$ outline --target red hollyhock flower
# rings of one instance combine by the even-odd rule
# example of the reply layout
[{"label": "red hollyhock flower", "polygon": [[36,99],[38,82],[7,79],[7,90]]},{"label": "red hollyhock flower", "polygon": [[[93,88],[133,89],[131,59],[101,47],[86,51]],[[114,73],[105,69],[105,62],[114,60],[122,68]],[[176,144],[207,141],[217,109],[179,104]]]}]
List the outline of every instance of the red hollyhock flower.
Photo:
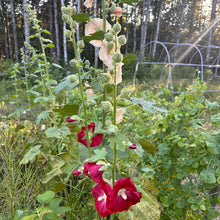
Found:
[{"label": "red hollyhock flower", "polygon": [[130,149],[136,149],[136,145],[135,144],[131,144],[133,145],[129,146]]},{"label": "red hollyhock flower", "polygon": [[[103,135],[104,134],[95,134],[97,135],[93,136],[90,144],[90,147],[94,147],[100,145],[102,141]],[[77,134],[78,138],[78,142],[81,143],[87,147],[88,147],[87,140],[88,139],[83,139],[85,135],[85,127],[82,127],[79,133]],[[93,121],[92,123],[88,125],[88,130],[92,129],[92,133],[94,133],[95,128],[95,124]]]},{"label": "red hollyhock flower", "polygon": [[66,120],[68,122],[74,122],[76,120],[71,119],[71,117],[67,117]]},{"label": "red hollyhock flower", "polygon": [[130,177],[126,177],[116,181],[113,187],[113,189],[110,196],[107,197],[107,208],[113,211],[112,212],[112,213],[121,212],[125,210],[128,210],[130,206],[134,205],[139,202],[140,202],[141,194],[139,191],[138,193],[132,179]]},{"label": "red hollyhock flower", "polygon": [[103,165],[99,165],[94,162],[92,163],[85,163],[84,166],[83,174],[86,176],[89,174],[91,178],[92,178],[94,182],[99,183],[102,181],[103,181],[102,175],[104,171],[99,171],[99,170],[102,166]]},{"label": "red hollyhock flower", "polygon": [[81,173],[78,169],[74,171],[73,174],[75,177],[79,176],[82,172]]},{"label": "red hollyhock flower", "polygon": [[97,184],[93,189],[92,187],[92,193],[95,198],[95,205],[98,212],[102,217],[106,217],[108,215],[114,213],[109,209],[107,207],[107,203],[106,203],[108,195],[109,197],[111,192],[112,191],[111,186],[107,183],[103,181],[102,182]]}]

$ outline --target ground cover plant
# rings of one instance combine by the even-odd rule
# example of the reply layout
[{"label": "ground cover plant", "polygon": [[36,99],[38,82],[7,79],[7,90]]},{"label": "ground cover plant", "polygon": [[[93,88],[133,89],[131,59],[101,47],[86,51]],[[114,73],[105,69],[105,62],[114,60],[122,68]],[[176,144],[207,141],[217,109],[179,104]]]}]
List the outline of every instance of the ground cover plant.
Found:
[{"label": "ground cover plant", "polygon": [[[46,37],[50,32],[42,29],[34,11],[27,7],[34,33],[29,39],[37,38],[42,50],[38,50],[30,44],[26,44],[29,50],[29,59],[21,50],[23,66],[15,65],[11,73],[15,90],[13,106],[17,106],[10,114],[6,110],[1,116],[0,184],[2,189],[1,193],[1,218],[18,220],[37,219],[131,219],[212,219],[218,216],[214,205],[219,202],[220,165],[219,161],[220,145],[220,119],[218,102],[209,102],[202,93],[206,88],[203,82],[195,80],[185,93],[179,94],[172,103],[169,90],[164,88],[157,91],[139,91],[131,85],[118,89],[122,81],[122,66],[134,56],[123,56],[120,51],[122,46],[126,44],[126,36],[120,35],[121,27],[119,23],[111,25],[106,21],[106,13],[111,13],[115,16],[121,16],[121,8],[113,3],[108,3],[103,0],[103,18],[95,18],[85,14],[77,14],[74,7],[62,7],[63,19],[68,25],[65,35],[72,44],[75,55],[74,59],[70,60],[71,74],[59,81],[52,78],[50,74],[54,67],[62,69],[60,65],[50,62],[46,54],[47,48],[53,47],[53,43]],[[103,68],[99,69],[92,67],[88,60],[83,61],[79,58],[84,49],[86,41],[99,48],[99,57],[103,62]],[[77,43],[75,36],[78,22],[86,22],[85,35]],[[24,76],[25,93],[21,98],[19,81]],[[93,2],[86,0],[84,6],[90,8]],[[2,110],[6,103],[2,103]]]}]

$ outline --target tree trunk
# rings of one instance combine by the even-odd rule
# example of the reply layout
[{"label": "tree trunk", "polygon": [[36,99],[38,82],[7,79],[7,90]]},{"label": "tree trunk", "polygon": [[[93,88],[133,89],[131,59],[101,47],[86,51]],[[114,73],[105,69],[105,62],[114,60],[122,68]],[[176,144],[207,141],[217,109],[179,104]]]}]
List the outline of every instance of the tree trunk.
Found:
[{"label": "tree trunk", "polygon": [[[26,10],[26,8],[27,0],[23,0],[23,10],[24,22],[24,26],[25,40],[29,45],[30,41],[29,39],[28,39],[30,35],[29,27],[28,14]],[[29,57],[28,52],[29,54],[28,48],[25,46],[24,45],[25,61],[27,62],[29,61]]]},{"label": "tree trunk", "polygon": [[58,26],[57,13],[57,0],[53,0],[54,6],[54,22],[55,28],[56,44],[56,59],[59,60],[60,60],[60,52],[59,37],[59,30]]},{"label": "tree trunk", "polygon": [[[64,20],[63,22],[63,45],[64,59],[65,65],[69,64],[67,62],[67,43],[65,35],[66,26],[66,22]],[[64,4],[64,0],[61,0],[61,6],[66,6]]]},{"label": "tree trunk", "polygon": [[[182,0],[182,5],[180,13],[179,26],[178,24],[177,36],[176,43],[179,44],[181,39],[181,35],[182,29],[183,24],[184,12],[186,5],[186,0]],[[178,46],[177,46],[174,53],[174,60],[176,60],[178,55]]]},{"label": "tree trunk", "polygon": [[[53,0],[49,0],[48,7],[49,7],[48,12],[49,10],[49,32],[51,33],[50,38],[54,43],[53,32]],[[51,56],[53,56],[54,50],[55,49],[51,47],[50,50]]]},{"label": "tree trunk", "polygon": [[9,59],[9,48],[8,43],[8,39],[7,35],[8,37],[7,31],[8,33],[6,22],[5,11],[4,2],[5,1],[1,0],[2,15],[1,19],[2,17],[2,21],[4,28],[4,37],[5,53],[5,58],[8,59]]},{"label": "tree trunk", "polygon": [[141,28],[141,35],[140,50],[138,60],[139,62],[143,61],[145,48],[146,43],[147,29],[148,20],[149,14],[150,4],[151,0],[147,0],[147,3],[146,0],[143,0],[143,13],[142,17],[143,17]]},{"label": "tree trunk", "polygon": [[190,15],[191,19],[191,20],[189,24],[189,42],[192,42],[193,30],[194,19],[196,8],[196,6],[197,0],[194,0],[193,3],[193,5],[191,11],[191,17]]},{"label": "tree trunk", "polygon": [[[76,37],[77,43],[80,39],[80,32],[79,34],[80,30],[80,23],[78,23],[78,25],[76,33]],[[81,2],[82,1],[78,0],[77,5],[77,14],[81,13],[80,12]],[[82,54],[78,53],[78,58],[81,59],[81,55]]]},{"label": "tree trunk", "polygon": [[[214,24],[214,23],[216,15],[216,10],[217,0],[213,0],[212,7],[211,15],[210,26],[211,24],[210,28],[208,42],[208,46],[211,46],[212,42],[212,39],[214,27],[213,28]],[[207,65],[209,63],[210,51],[210,47],[207,47],[206,61]]]},{"label": "tree trunk", "polygon": [[[162,12],[164,1],[165,0],[161,0],[160,4],[160,8],[157,21],[157,25],[155,35],[154,37],[154,41],[157,41],[158,39],[160,28],[160,23]],[[155,57],[156,49],[156,45],[158,44],[154,43],[152,51],[152,54],[153,58]]]},{"label": "tree trunk", "polygon": [[15,17],[14,4],[14,0],[10,0],[11,12],[12,18],[13,32],[14,42],[15,58],[16,62],[19,62],[18,57],[18,45],[17,34],[16,21]]},{"label": "tree trunk", "polygon": [[133,53],[136,53],[137,43],[137,25],[136,27],[137,21],[137,15],[136,17],[137,11],[137,5],[135,2],[134,13],[134,25],[133,36],[134,40],[133,47]]},{"label": "tree trunk", "polygon": [[[98,60],[99,48],[97,47],[95,47],[95,56],[94,63],[96,69],[98,66]],[[94,0],[94,17],[97,17],[97,0]]]}]

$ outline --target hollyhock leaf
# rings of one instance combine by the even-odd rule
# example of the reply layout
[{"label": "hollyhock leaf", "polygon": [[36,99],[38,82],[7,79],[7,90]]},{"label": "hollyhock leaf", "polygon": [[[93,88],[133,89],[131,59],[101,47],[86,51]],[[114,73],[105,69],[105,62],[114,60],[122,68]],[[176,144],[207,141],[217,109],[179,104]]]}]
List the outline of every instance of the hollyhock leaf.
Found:
[{"label": "hollyhock leaf", "polygon": [[135,54],[131,53],[127,54],[124,54],[123,57],[123,61],[124,65],[129,65],[131,61],[136,61],[137,60],[137,56]]},{"label": "hollyhock leaf", "polygon": [[51,201],[54,197],[55,196],[55,192],[51,191],[47,191],[42,194],[39,194],[37,197],[38,202],[42,203],[46,203]]},{"label": "hollyhock leaf", "polygon": [[20,162],[19,164],[21,165],[22,164],[26,164],[33,161],[36,157],[36,156],[40,154],[41,151],[40,150],[41,145],[36,145],[36,146],[32,148],[25,154],[23,158]]},{"label": "hollyhock leaf", "polygon": [[88,14],[86,13],[79,13],[81,14],[76,14],[72,15],[72,18],[78,22],[85,22],[90,20],[90,18]]},{"label": "hollyhock leaf", "polygon": [[45,111],[44,111],[40,113],[37,117],[36,124],[39,124],[41,120],[45,120],[49,115],[51,111],[49,110]]},{"label": "hollyhock leaf", "polygon": [[64,116],[73,115],[77,115],[79,110],[79,105],[74,104],[74,105],[67,104],[62,107],[64,108],[58,109],[53,109],[53,111],[59,113],[59,114]]},{"label": "hollyhock leaf", "polygon": [[134,2],[135,3],[139,3],[141,1],[139,0],[120,0],[121,3],[124,3],[132,6]]},{"label": "hollyhock leaf", "polygon": [[104,159],[105,159],[107,152],[105,148],[100,149],[102,150],[97,149],[94,151],[96,155],[92,156],[89,160],[89,161],[94,162]]},{"label": "hollyhock leaf", "polygon": [[145,173],[145,175],[147,178],[153,176],[155,173],[154,169],[150,167],[144,167],[140,169]]},{"label": "hollyhock leaf", "polygon": [[104,34],[105,32],[101,30],[99,31],[98,31],[92,34],[89,35],[91,36],[85,36],[81,38],[88,42],[92,41],[93,40],[101,40],[101,42],[104,38]]}]

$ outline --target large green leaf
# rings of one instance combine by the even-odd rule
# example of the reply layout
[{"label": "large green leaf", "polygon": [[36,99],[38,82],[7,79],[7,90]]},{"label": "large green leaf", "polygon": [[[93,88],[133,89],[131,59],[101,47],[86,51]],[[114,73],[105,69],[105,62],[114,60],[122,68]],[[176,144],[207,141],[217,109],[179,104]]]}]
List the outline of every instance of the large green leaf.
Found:
[{"label": "large green leaf", "polygon": [[68,127],[64,126],[59,127],[61,128],[54,127],[48,128],[45,132],[47,137],[49,138],[54,137],[58,138],[62,138],[66,136],[71,134],[71,133]]},{"label": "large green leaf", "polygon": [[90,18],[88,14],[86,13],[82,13],[73,15],[72,14],[72,18],[78,22],[85,22],[90,20]]},{"label": "large green leaf", "polygon": [[104,38],[104,34],[105,32],[101,30],[99,31],[98,31],[94,33],[89,36],[85,36],[81,38],[88,42],[92,41],[93,40],[101,40],[101,42]]},{"label": "large green leaf", "polygon": [[137,60],[137,56],[135,54],[131,53],[127,54],[124,54],[123,57],[123,61],[124,65],[126,65],[130,64],[131,61],[133,61]]},{"label": "large green leaf", "polygon": [[220,125],[220,113],[217,114],[212,116],[211,119],[211,123],[212,123],[216,125]]},{"label": "large green leaf", "polygon": [[59,113],[60,115],[67,116],[71,116],[76,115],[78,114],[79,106],[80,105],[74,105],[66,104],[68,105],[64,105],[63,108],[59,109],[53,109],[53,111]]},{"label": "large green leaf", "polygon": [[42,194],[39,194],[37,197],[38,202],[42,203],[46,203],[51,201],[54,197],[55,196],[55,192],[51,191],[47,191]]},{"label": "large green leaf", "polygon": [[200,178],[201,176],[202,181],[206,182],[204,183],[212,184],[216,183],[215,171],[211,169],[205,169],[207,170],[203,170],[200,174]]},{"label": "large green leaf", "polygon": [[105,159],[107,152],[105,148],[100,149],[102,150],[96,149],[95,151],[94,149],[95,155],[90,158],[89,161],[94,162],[98,161],[99,160]]},{"label": "large green leaf", "polygon": [[33,161],[37,155],[39,155],[41,151],[40,150],[41,145],[36,145],[36,146],[32,148],[25,154],[23,158],[20,162],[19,164],[26,164]]},{"label": "large green leaf", "polygon": [[49,113],[52,111],[48,110],[46,111],[44,111],[40,113],[37,117],[36,124],[39,124],[41,120],[45,120],[49,115]]}]

